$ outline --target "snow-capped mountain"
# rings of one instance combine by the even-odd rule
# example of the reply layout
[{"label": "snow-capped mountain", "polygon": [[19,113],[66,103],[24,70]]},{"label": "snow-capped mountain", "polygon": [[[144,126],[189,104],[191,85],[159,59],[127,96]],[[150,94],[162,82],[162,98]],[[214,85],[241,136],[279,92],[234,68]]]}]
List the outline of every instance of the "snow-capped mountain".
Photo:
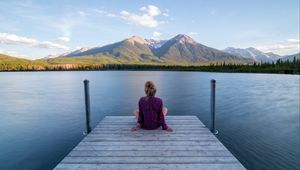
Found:
[{"label": "snow-capped mountain", "polygon": [[68,57],[73,56],[77,54],[79,54],[88,50],[89,50],[91,49],[87,47],[84,47],[77,49],[73,51],[67,52],[59,55],[56,57]]},{"label": "snow-capped mountain", "polygon": [[270,62],[275,61],[282,57],[282,56],[270,52],[268,53],[264,53],[261,51],[252,47],[247,48],[245,49],[230,47],[227,48],[222,51],[229,53],[233,55],[239,56],[245,58],[250,58],[258,62]]},{"label": "snow-capped mountain", "polygon": [[138,36],[133,36],[118,42],[99,47],[79,49],[69,53],[60,55],[59,57],[76,57],[93,56],[102,57],[108,59],[121,61],[128,62],[153,62],[159,63],[163,62],[168,63],[198,63],[221,62],[244,63],[253,63],[254,60],[248,58],[244,58],[221,51],[217,49],[206,46],[197,42],[188,35],[178,34],[178,35],[168,40],[144,39]]},{"label": "snow-capped mountain", "polygon": [[150,47],[150,48],[154,49],[159,48],[166,42],[167,42],[167,40],[163,40],[153,39],[145,39],[145,40]]}]

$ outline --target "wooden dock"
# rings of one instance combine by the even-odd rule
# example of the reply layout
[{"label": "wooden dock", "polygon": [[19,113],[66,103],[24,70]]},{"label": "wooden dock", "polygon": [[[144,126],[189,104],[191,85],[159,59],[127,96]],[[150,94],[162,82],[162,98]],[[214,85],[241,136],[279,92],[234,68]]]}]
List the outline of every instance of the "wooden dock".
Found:
[{"label": "wooden dock", "polygon": [[130,130],[136,123],[136,118],[132,116],[107,116],[57,165],[55,169],[107,169],[111,170],[118,169],[168,169],[172,170],[177,169],[191,170],[208,169],[245,169],[242,165],[226,148],[208,129],[196,116],[167,116],[166,120],[168,125],[173,128],[174,132],[167,132],[160,129],[156,130],[142,130],[131,132]]}]

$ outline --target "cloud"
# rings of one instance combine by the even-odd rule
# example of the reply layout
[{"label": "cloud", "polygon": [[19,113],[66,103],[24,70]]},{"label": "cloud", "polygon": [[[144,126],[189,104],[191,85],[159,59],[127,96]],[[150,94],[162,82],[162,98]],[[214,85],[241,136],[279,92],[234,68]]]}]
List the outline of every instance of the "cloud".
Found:
[{"label": "cloud", "polygon": [[47,48],[52,48],[68,50],[69,48],[66,46],[59,44],[48,41],[41,41],[34,39],[26,37],[19,36],[12,34],[4,33],[0,33],[0,43],[9,44],[16,44],[27,45],[36,47]]},{"label": "cloud", "polygon": [[163,16],[168,17],[170,15],[167,13],[162,13]]},{"label": "cloud", "polygon": [[257,49],[258,49],[264,52],[272,52],[280,54],[290,54],[299,53],[300,49],[300,40],[298,39],[287,39],[285,41],[269,45],[257,47]]},{"label": "cloud", "polygon": [[113,13],[106,11],[98,9],[94,9],[94,10],[96,13],[110,17],[116,17],[117,15]]},{"label": "cloud", "polygon": [[198,35],[200,33],[196,32],[191,32],[187,34],[191,35]]},{"label": "cloud", "polygon": [[77,13],[81,16],[87,16],[88,14],[89,13],[82,11],[80,11]]},{"label": "cloud", "polygon": [[130,23],[132,23],[136,25],[152,28],[154,28],[158,26],[158,25],[163,22],[157,20],[155,17],[159,16],[161,13],[160,9],[157,7],[153,5],[150,5],[142,7],[139,10],[143,12],[140,14],[131,13],[125,10],[121,11],[120,13],[122,18]]},{"label": "cloud", "polygon": [[156,39],[160,39],[160,38],[162,34],[162,33],[155,31],[152,33],[153,38]]},{"label": "cloud", "polygon": [[58,37],[57,40],[63,42],[69,42],[70,40],[70,38],[68,37]]}]

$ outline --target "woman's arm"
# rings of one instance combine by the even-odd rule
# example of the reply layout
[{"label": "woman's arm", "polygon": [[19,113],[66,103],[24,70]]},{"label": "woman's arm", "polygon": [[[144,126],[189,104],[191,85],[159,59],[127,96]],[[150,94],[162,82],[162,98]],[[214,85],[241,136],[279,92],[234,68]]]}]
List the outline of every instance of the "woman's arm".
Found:
[{"label": "woman's arm", "polygon": [[163,130],[166,130],[171,129],[167,126],[163,112],[163,104],[162,100],[160,106],[159,110],[160,114],[159,112],[159,123],[162,127]]},{"label": "woman's arm", "polygon": [[144,116],[141,103],[141,99],[139,102],[139,111],[138,124],[141,125],[144,123]]},{"label": "woman's arm", "polygon": [[142,126],[142,125],[144,122],[144,116],[142,111],[141,100],[141,98],[138,105],[139,105],[139,113],[138,118],[137,125],[131,129],[131,131],[135,131],[139,130]]}]

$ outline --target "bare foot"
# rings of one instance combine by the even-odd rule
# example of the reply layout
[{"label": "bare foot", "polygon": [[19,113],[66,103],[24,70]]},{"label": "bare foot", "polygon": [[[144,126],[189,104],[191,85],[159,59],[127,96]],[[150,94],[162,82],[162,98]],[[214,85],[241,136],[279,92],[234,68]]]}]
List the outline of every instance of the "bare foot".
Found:
[{"label": "bare foot", "polygon": [[137,125],[130,130],[132,131],[136,131],[140,130],[141,126],[139,124]]},{"label": "bare foot", "polygon": [[169,127],[166,129],[166,131],[171,132],[173,131],[173,129]]}]

